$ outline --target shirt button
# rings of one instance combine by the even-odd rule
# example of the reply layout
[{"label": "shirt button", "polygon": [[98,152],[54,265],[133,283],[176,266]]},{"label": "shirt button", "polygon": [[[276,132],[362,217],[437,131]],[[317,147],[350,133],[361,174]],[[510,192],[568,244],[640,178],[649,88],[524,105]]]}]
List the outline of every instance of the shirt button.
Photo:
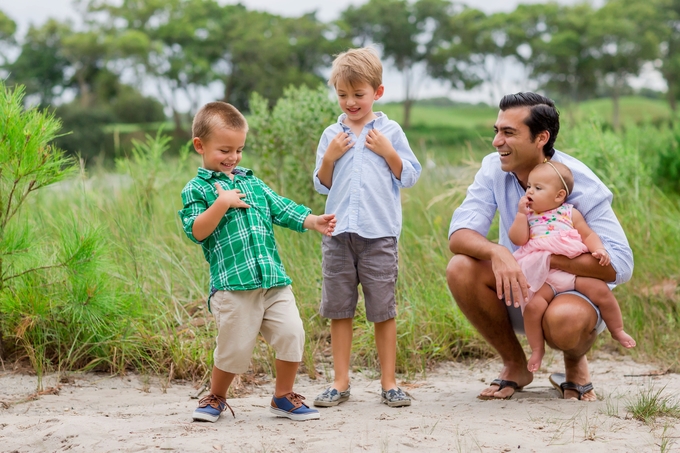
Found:
[{"label": "shirt button", "polygon": [[259,258],[263,258],[263,255],[261,254],[260,253]]},{"label": "shirt button", "polygon": [[252,228],[253,231],[257,229],[256,228],[254,225]]}]

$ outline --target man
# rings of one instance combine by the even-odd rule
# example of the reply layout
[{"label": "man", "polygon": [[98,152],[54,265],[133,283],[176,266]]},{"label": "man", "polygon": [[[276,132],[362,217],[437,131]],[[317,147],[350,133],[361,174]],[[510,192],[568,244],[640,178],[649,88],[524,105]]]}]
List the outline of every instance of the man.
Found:
[{"label": "man", "polygon": [[[460,207],[454,212],[449,230],[450,250],[455,254],[447,268],[447,279],[450,290],[462,312],[492,347],[498,351],[504,365],[497,379],[479,394],[480,399],[504,399],[533,381],[533,374],[527,370],[527,358],[514,332],[523,333],[521,310],[505,302],[527,297],[527,282],[511,252],[518,248],[508,239],[508,231],[515,217],[519,199],[525,192],[529,173],[535,165],[547,160],[565,163],[574,173],[575,189],[568,199],[584,216],[588,224],[601,238],[611,257],[611,264],[603,267],[588,253],[572,259],[557,255],[551,257],[550,267],[581,276],[594,277],[617,285],[630,279],[633,267],[633,256],[624,233],[611,208],[612,193],[583,163],[553,148],[559,129],[559,115],[552,100],[537,94],[528,92],[507,95],[501,100],[493,144],[498,152],[486,156]],[[585,355],[605,326],[595,305],[578,292],[568,292],[556,296],[545,312],[542,324],[546,341],[550,347],[564,353],[565,374],[552,374],[551,381],[565,398],[596,400]],[[486,237],[496,211],[500,214],[500,244],[489,241]]]}]

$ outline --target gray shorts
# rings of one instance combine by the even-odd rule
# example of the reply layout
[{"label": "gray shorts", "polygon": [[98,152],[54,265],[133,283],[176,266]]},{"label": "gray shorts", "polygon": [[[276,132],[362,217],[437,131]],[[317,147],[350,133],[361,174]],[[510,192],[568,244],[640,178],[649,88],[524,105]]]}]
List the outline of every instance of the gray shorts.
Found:
[{"label": "gray shorts", "polygon": [[324,236],[322,242],[322,263],[323,279],[320,315],[332,319],[345,319],[354,317],[358,300],[358,285],[361,284],[365,302],[367,320],[376,323],[394,318],[396,314],[395,290],[398,273],[398,249],[397,238],[389,237],[366,239],[354,233],[343,233],[332,237]]},{"label": "gray shorts", "polygon": [[[523,317],[520,307],[515,307],[513,303],[511,306],[507,307],[508,314],[515,333],[525,335]],[[595,328],[598,335],[607,327],[603,320],[599,308],[586,296],[576,291],[572,290],[573,291],[566,291],[558,294],[554,297],[564,294],[572,294],[580,297],[587,301],[594,309],[597,314],[597,320]]]}]

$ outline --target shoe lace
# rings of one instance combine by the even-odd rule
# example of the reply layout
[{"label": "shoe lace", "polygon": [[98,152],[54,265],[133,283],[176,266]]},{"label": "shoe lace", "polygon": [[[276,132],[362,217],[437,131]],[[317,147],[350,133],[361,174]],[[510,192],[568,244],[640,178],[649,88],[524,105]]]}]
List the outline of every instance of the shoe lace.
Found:
[{"label": "shoe lace", "polygon": [[[210,394],[199,400],[199,407],[207,407],[208,405],[218,410],[223,411],[226,406],[231,412],[233,417],[235,418],[235,414],[233,410],[227,402],[225,397],[220,396],[218,395]],[[220,407],[223,403],[225,407]]]},{"label": "shoe lace", "polygon": [[300,405],[307,407],[305,408],[309,408],[310,407],[301,401],[306,399],[305,398],[305,397],[301,395],[294,392],[289,392],[288,397],[291,402],[296,408],[301,406]]}]

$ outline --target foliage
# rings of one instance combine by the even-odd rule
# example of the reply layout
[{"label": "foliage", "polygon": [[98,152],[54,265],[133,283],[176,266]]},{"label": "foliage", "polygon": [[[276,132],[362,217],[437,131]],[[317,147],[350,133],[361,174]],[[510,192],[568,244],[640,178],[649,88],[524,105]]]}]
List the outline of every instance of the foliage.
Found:
[{"label": "foliage", "polygon": [[315,165],[316,150],[323,131],[337,119],[337,106],[330,100],[327,88],[322,85],[313,90],[304,86],[297,88],[291,86],[284,93],[271,110],[267,101],[256,93],[250,100],[251,112],[249,119],[250,130],[247,147],[253,153],[256,175],[272,186],[278,193],[310,207],[316,212],[322,212],[324,200],[314,189],[311,178]]},{"label": "foliage", "polygon": [[104,157],[112,158],[114,154],[113,143],[106,135],[103,129],[105,125],[114,122],[116,118],[112,112],[105,108],[86,108],[76,102],[60,106],[54,111],[61,119],[63,126],[61,130],[62,134],[56,138],[55,144],[74,156],[79,156],[84,159],[87,164],[91,163],[93,159]]}]

